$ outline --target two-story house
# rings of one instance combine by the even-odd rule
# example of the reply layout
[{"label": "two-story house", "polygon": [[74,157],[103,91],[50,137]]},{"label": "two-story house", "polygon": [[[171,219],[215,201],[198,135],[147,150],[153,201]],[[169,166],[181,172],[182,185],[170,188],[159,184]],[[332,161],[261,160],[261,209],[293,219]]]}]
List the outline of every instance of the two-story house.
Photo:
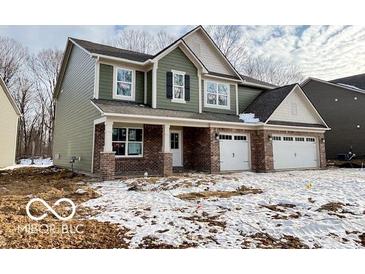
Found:
[{"label": "two-story house", "polygon": [[54,161],[56,165],[69,167],[71,158],[76,159],[75,167],[81,171],[98,173],[107,178],[131,174],[168,175],[179,170],[191,170],[211,172],[236,171],[241,170],[266,171],[295,168],[317,168],[325,166],[324,132],[329,129],[326,124],[298,85],[279,87],[240,75],[218,48],[203,27],[198,26],[155,55],[149,55],[72,38],[68,39],[63,62],[55,91],[56,111],[54,146]]}]

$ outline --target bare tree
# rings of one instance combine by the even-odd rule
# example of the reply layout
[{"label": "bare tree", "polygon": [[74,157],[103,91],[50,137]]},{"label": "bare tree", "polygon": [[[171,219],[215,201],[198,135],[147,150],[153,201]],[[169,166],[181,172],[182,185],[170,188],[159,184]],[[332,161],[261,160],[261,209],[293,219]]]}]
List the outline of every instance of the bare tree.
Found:
[{"label": "bare tree", "polygon": [[263,81],[271,83],[279,86],[298,82],[303,81],[304,77],[300,71],[299,67],[293,64],[283,62],[283,61],[274,60],[273,58],[269,57],[266,58],[262,57],[256,58],[248,58],[242,66],[242,72],[246,75],[257,79]]},{"label": "bare tree", "polygon": [[155,41],[153,36],[152,35],[145,31],[135,30],[132,29],[122,30],[118,37],[110,42],[113,46],[119,47],[125,49],[139,52],[149,54],[153,53],[155,50]]},{"label": "bare tree", "polygon": [[217,45],[218,47],[227,58],[237,70],[241,70],[241,67],[247,57],[247,50],[245,46],[245,42],[243,38],[243,32],[241,27],[236,25],[217,25],[213,26],[208,26],[207,29],[208,32]]},{"label": "bare tree", "polygon": [[[37,92],[37,97],[36,99],[39,106],[37,110],[37,114],[40,120],[39,129],[39,136],[44,143],[47,144],[47,149],[46,154],[50,155],[52,146],[55,115],[55,106],[53,98],[53,93],[56,83],[59,70],[62,62],[63,52],[59,50],[51,49],[47,49],[39,52],[36,56],[31,56],[29,64],[32,72],[35,77],[35,88]],[[43,153],[42,149],[39,153]]]},{"label": "bare tree", "polygon": [[165,48],[176,40],[176,38],[168,34],[167,32],[163,31],[159,31],[156,36],[155,41],[155,45],[156,51],[159,51]]},{"label": "bare tree", "polygon": [[17,74],[21,70],[25,60],[27,59],[28,53],[26,49],[18,42],[13,39],[6,37],[0,37],[0,75],[10,90],[13,84],[13,81]]},{"label": "bare tree", "polygon": [[32,99],[33,95],[33,83],[23,75],[18,77],[14,80],[13,89],[13,96],[21,114],[18,130],[18,144],[17,148],[18,150],[17,155],[27,155],[29,152],[29,134],[27,126],[32,115],[33,109]]}]

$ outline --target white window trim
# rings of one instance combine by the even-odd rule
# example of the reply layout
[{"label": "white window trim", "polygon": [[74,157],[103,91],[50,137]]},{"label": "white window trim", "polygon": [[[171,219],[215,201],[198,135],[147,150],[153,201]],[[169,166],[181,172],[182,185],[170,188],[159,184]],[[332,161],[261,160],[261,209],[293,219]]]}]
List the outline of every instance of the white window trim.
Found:
[{"label": "white window trim", "polygon": [[[204,107],[222,109],[229,110],[231,109],[230,104],[230,84],[228,83],[221,82],[209,80],[204,80]],[[227,102],[227,106],[223,106],[218,104],[218,89],[217,92],[217,104],[208,104],[207,100],[208,98],[207,93],[207,86],[208,82],[211,82],[217,84],[217,90],[218,88],[218,84],[224,85],[228,86]]]},{"label": "white window trim", "polygon": [[[126,149],[125,151],[126,155],[115,155],[116,158],[142,158],[144,155],[144,131],[143,127],[128,127],[120,126],[118,127],[112,127],[114,128],[123,129],[123,128],[127,130],[126,135],[126,141],[112,141],[112,145],[114,143],[125,143],[126,145]],[[139,155],[128,155],[128,142],[129,144],[128,137],[129,129],[141,129],[142,131],[142,141],[131,141],[131,143],[141,143],[141,145],[142,153]]]},{"label": "white window trim", "polygon": [[[130,68],[115,66],[112,68],[114,69],[113,80],[113,99],[126,100],[131,101],[135,101],[135,87],[136,75],[135,70],[134,70]],[[117,95],[117,74],[119,69],[130,71],[132,72],[132,79],[131,96],[129,96]]]},{"label": "white window trim", "polygon": [[[186,103],[185,98],[185,75],[186,73],[182,71],[172,70],[170,71],[173,73],[172,78],[172,97],[171,102],[176,103]],[[183,98],[173,98],[175,97],[174,86],[175,88],[174,77],[175,74],[182,75],[183,75],[183,86],[176,86],[179,87],[183,87]]]}]

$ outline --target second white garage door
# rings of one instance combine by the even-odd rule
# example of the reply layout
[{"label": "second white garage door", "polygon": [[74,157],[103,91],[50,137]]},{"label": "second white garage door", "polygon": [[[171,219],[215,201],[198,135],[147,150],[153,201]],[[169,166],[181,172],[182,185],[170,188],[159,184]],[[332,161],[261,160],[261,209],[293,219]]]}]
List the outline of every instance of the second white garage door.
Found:
[{"label": "second white garage door", "polygon": [[233,171],[246,170],[250,169],[249,158],[249,145],[248,136],[244,135],[226,134],[219,134],[220,154],[220,167],[221,171]]},{"label": "second white garage door", "polygon": [[315,168],[319,166],[318,156],[318,152],[317,139],[313,137],[291,136],[273,136],[273,151],[274,169],[282,169],[305,168]]}]

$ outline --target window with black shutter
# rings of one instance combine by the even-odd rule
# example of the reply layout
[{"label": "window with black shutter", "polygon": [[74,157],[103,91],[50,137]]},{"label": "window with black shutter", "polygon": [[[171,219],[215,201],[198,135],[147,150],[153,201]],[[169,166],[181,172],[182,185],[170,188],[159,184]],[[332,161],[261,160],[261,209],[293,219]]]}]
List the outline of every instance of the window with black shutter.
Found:
[{"label": "window with black shutter", "polygon": [[173,98],[173,73],[169,71],[167,72],[166,73],[166,98],[171,99]]}]

